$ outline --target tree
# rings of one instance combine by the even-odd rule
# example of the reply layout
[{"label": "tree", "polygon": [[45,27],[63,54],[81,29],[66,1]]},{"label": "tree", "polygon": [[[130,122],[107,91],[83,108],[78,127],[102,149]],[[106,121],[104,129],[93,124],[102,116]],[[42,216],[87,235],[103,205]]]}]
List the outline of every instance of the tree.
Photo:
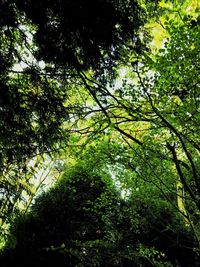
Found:
[{"label": "tree", "polygon": [[[160,192],[154,185],[150,184],[147,192],[145,183],[138,179],[137,186],[132,183],[130,195],[125,198],[121,196],[123,185],[119,185],[117,176],[114,181],[108,173],[118,154],[119,144],[111,144],[105,141],[97,146],[90,146],[84,156],[71,166],[66,165],[62,179],[58,181],[56,185],[47,192],[37,197],[29,212],[18,217],[12,225],[10,238],[7,247],[1,255],[0,260],[2,266],[10,266],[19,263],[23,266],[39,266],[43,265],[50,266],[64,266],[151,266],[155,264],[162,266],[174,266],[178,263],[182,266],[198,266],[198,261],[192,249],[195,245],[195,240],[179,214],[169,202],[163,198]],[[90,160],[92,151],[97,164]],[[107,156],[107,160],[103,161],[103,154]],[[122,176],[123,165],[120,170]],[[108,152],[112,151],[112,157]],[[118,175],[116,171],[111,173]],[[125,182],[127,177],[123,177]],[[151,198],[154,193],[154,199]]]},{"label": "tree", "polygon": [[125,43],[129,41],[134,44],[139,43],[138,30],[144,19],[144,12],[137,1],[84,1],[27,1],[23,2],[15,0],[11,2],[6,0],[0,2],[2,14],[0,21],[0,112],[0,171],[1,175],[0,186],[2,192],[0,206],[2,213],[1,219],[5,219],[13,212],[16,201],[22,197],[22,191],[29,186],[20,184],[19,176],[26,176],[27,163],[34,155],[48,153],[66,145],[68,138],[68,134],[63,127],[63,123],[70,120],[71,109],[65,105],[68,98],[68,93],[75,84],[80,88],[80,71],[92,70],[96,75],[105,71],[113,72],[111,70],[119,58]]},{"label": "tree", "polygon": [[1,230],[0,235],[0,246],[1,248],[7,239],[9,232],[9,226],[19,212],[26,213],[34,199],[36,195],[40,193],[45,190],[60,177],[61,173],[61,168],[62,164],[60,160],[54,158],[37,156],[31,160],[26,160],[26,165],[21,168],[18,166],[13,167],[13,169],[9,168],[7,173],[3,173],[3,177],[1,179],[4,190],[1,191],[0,220],[0,226]]},{"label": "tree", "polygon": [[[198,40],[199,30],[199,20],[197,8],[189,17],[184,10],[180,11],[172,6],[160,18],[164,23],[160,22],[165,33],[162,48],[157,51],[146,52],[135,61],[130,60],[136,54],[129,52],[129,61],[125,64],[127,75],[111,88],[109,84],[105,85],[94,79],[88,74],[82,74],[82,78],[85,83],[85,87],[93,96],[98,108],[91,110],[90,114],[94,114],[90,130],[96,130],[106,133],[108,128],[113,132],[113,137],[126,144],[130,154],[130,165],[133,172],[139,172],[142,178],[147,177],[155,182],[155,178],[158,187],[162,190],[163,186],[167,188],[169,179],[173,186],[172,190],[177,197],[179,210],[194,230],[197,239],[199,239],[198,222],[196,226],[196,218],[199,212],[199,172],[198,168],[199,162],[199,117],[198,113],[199,107],[199,44]],[[88,133],[88,128],[83,128],[82,133]],[[82,132],[75,124],[75,131]],[[90,111],[83,110],[85,115]],[[177,184],[180,188],[177,192]]]},{"label": "tree", "polygon": [[[21,159],[39,152],[43,153],[57,143],[64,135],[61,128],[62,122],[68,120],[68,111],[64,105],[67,95],[67,89],[78,75],[77,71],[90,68],[100,69],[105,71],[106,63],[111,69],[111,62],[116,62],[115,58],[126,41],[132,38],[137,38],[137,31],[143,20],[142,10],[136,1],[120,1],[116,5],[116,1],[97,1],[94,5],[93,1],[63,1],[55,2],[43,1],[27,1],[23,2],[19,1],[3,1],[0,8],[5,12],[1,19],[1,38],[0,57],[2,62],[1,67],[0,95],[1,115],[1,162],[2,166],[14,161],[21,161]],[[63,88],[59,85],[62,83]]]},{"label": "tree", "polygon": [[[75,30],[63,31],[60,13],[65,10],[67,1],[48,9],[45,1],[39,3],[33,7],[34,11],[44,12],[44,18],[40,19],[30,12],[28,4],[33,5],[32,0],[24,3],[17,2],[14,9],[20,18],[30,18],[31,23],[26,19],[26,32],[32,24],[33,40],[38,47],[37,51],[33,51],[36,62],[21,72],[32,79],[32,74],[42,78],[42,85],[44,78],[51,86],[54,81],[58,89],[58,98],[60,98],[59,88],[64,88],[60,106],[67,112],[68,123],[60,124],[60,130],[71,134],[70,140],[74,140],[78,145],[85,145],[90,141],[105,135],[111,141],[115,140],[122,145],[122,154],[119,159],[126,167],[127,172],[132,172],[131,178],[139,177],[143,181],[148,189],[150,183],[154,184],[183,217],[183,222],[192,228],[195,238],[199,244],[199,166],[199,79],[199,44],[198,40],[199,28],[199,22],[198,9],[195,10],[194,5],[190,6],[190,15],[187,14],[187,1],[174,3],[161,1],[157,14],[157,19],[162,30],[162,37],[156,45],[160,48],[156,50],[155,41],[139,54],[137,48],[141,46],[142,41],[146,42],[146,30],[136,31],[133,40],[129,39],[129,34],[122,35],[125,29],[123,25],[132,25],[134,19],[130,16],[122,23],[113,15],[114,20],[117,24],[107,24],[111,26],[108,32],[112,38],[107,40],[114,42],[106,43],[91,34],[95,32],[93,26],[89,27],[89,39],[85,39],[85,29],[74,24]],[[105,6],[100,5],[104,2],[98,1],[98,7],[108,7],[112,14],[118,14],[120,19],[124,18],[125,11],[131,2],[126,3],[123,12],[119,13],[114,1],[106,2]],[[95,27],[99,25],[94,17],[89,18],[81,13],[83,24],[93,21]],[[60,148],[61,144],[54,142],[57,137],[47,146],[41,145],[40,148]],[[73,47],[66,41],[69,31],[71,34],[69,40],[75,42]],[[150,21],[146,27],[156,26],[154,22]],[[70,2],[70,10],[77,10],[77,6],[73,7]],[[55,30],[56,40],[49,30]],[[37,68],[43,63],[36,60],[44,60],[42,69]],[[92,51],[91,57],[87,56],[88,50]],[[47,49],[51,43],[51,55]],[[42,144],[46,144],[49,136],[47,136]],[[65,46],[69,54],[63,53]],[[98,11],[94,8],[94,14],[98,15]],[[63,118],[61,113],[56,119]],[[121,8],[124,4],[119,1]],[[46,32],[46,25],[50,25]],[[58,35],[58,29],[62,34]],[[68,23],[67,19],[63,22]]]},{"label": "tree", "polygon": [[[14,229],[16,240],[16,248],[14,252],[14,262],[21,261],[22,257],[24,266],[30,265],[35,266],[43,264],[50,266],[54,266],[55,264],[71,266],[84,264],[90,266],[98,265],[98,261],[109,260],[108,255],[113,252],[109,250],[109,244],[111,236],[109,229],[116,214],[118,207],[112,208],[113,204],[117,204],[118,200],[117,193],[107,186],[106,182],[94,174],[86,173],[80,165],[70,172],[72,173],[67,172],[56,186],[47,193],[41,196],[36,200],[36,204],[32,208],[32,212],[21,218]],[[20,245],[23,239],[23,246]],[[9,262],[5,261],[5,266]],[[104,253],[103,249],[108,251]],[[34,241],[32,238],[34,235]]]}]

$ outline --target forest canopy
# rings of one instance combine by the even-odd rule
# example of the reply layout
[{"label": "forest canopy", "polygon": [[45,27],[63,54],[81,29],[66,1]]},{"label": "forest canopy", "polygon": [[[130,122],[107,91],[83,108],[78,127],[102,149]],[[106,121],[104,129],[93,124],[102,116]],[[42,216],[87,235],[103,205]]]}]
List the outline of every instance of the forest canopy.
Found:
[{"label": "forest canopy", "polygon": [[[67,261],[70,266],[199,266],[200,232],[199,226],[200,202],[200,139],[200,105],[199,70],[200,61],[199,24],[200,20],[198,1],[156,1],[72,0],[9,1],[0,1],[1,16],[0,21],[0,171],[0,213],[2,254],[0,260],[3,266],[11,266],[23,257],[25,262],[38,257],[38,264],[32,261],[34,267],[57,261],[62,267]],[[68,226],[64,229],[61,221],[65,221]],[[191,260],[186,260],[185,255],[190,255]],[[24,248],[20,240],[25,240]]]}]

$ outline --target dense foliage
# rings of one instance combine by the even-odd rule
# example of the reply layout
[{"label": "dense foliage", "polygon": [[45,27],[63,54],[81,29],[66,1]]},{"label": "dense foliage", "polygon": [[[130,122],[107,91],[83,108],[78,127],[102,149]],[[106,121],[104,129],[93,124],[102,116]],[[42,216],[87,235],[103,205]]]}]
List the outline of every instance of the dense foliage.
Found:
[{"label": "dense foliage", "polygon": [[[36,32],[34,38],[39,48],[36,54],[38,59],[51,63],[66,66],[68,63],[70,68],[87,68],[91,66],[96,68],[101,61],[103,67],[110,65],[117,56],[118,50],[129,40],[137,37],[137,31],[143,20],[143,12],[137,1],[115,1],[111,0],[107,1],[95,1],[90,0],[86,1],[79,0],[75,1],[35,1],[30,0],[26,1],[16,1],[16,5],[36,26]],[[107,62],[103,59],[107,56]]]},{"label": "dense foliage", "polygon": [[[0,243],[5,244],[5,250],[2,255],[3,264],[13,266],[12,259],[18,261],[23,258],[26,266],[28,259],[38,257],[38,265],[56,260],[61,265],[67,261],[70,266],[164,266],[199,266],[198,258],[200,251],[200,176],[199,172],[200,134],[199,121],[200,101],[199,78],[199,12],[198,1],[157,1],[71,0],[9,1],[0,1],[1,14],[0,23],[0,165],[0,220],[1,228]],[[57,178],[57,184],[45,194],[36,197]]]},{"label": "dense foliage", "polygon": [[[39,1],[12,1],[8,0],[0,2],[1,15],[0,24],[0,114],[1,121],[0,130],[0,172],[3,177],[0,183],[3,197],[10,201],[3,201],[3,213],[7,216],[12,212],[15,201],[9,199],[21,196],[21,190],[14,189],[17,185],[16,173],[24,174],[24,169],[27,169],[27,161],[35,155],[54,150],[66,145],[69,136],[63,128],[63,122],[69,121],[70,108],[65,106],[65,102],[69,97],[68,92],[72,86],[80,87],[80,72],[92,68],[98,76],[107,70],[111,75],[113,67],[119,59],[121,51],[125,43],[129,41],[134,44],[139,43],[138,29],[144,22],[144,11],[137,1]],[[77,93],[80,88],[76,88]]]},{"label": "dense foliage", "polygon": [[196,256],[191,248],[195,245],[195,241],[185,225],[181,217],[176,215],[176,211],[167,201],[162,199],[157,189],[151,185],[151,190],[154,194],[154,198],[150,202],[148,192],[145,197],[140,186],[139,194],[135,187],[129,199],[123,199],[109,175],[97,176],[94,167],[87,171],[83,165],[90,165],[83,161],[71,169],[66,169],[60,181],[48,192],[38,197],[30,212],[17,218],[11,230],[11,236],[7,248],[1,258],[1,266],[12,266],[16,264],[23,266],[66,266],[154,266],[154,264],[167,264],[162,266],[173,266],[177,264],[184,266],[198,266],[198,262],[194,265]]}]

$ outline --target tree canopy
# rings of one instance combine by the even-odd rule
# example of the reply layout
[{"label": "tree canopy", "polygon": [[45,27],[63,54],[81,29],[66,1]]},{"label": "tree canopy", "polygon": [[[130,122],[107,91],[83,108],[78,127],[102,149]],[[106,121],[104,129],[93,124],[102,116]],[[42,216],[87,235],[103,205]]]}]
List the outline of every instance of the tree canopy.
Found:
[{"label": "tree canopy", "polygon": [[79,75],[79,71],[86,70],[91,67],[97,72],[112,68],[126,42],[131,42],[135,44],[139,40],[138,31],[144,20],[144,12],[136,1],[51,1],[12,1],[3,1],[1,5],[2,12],[1,25],[1,46],[0,50],[1,66],[1,121],[2,125],[1,129],[2,165],[14,160],[18,160],[22,157],[30,156],[34,153],[47,151],[52,146],[63,136],[61,126],[63,120],[67,121],[69,112],[64,105],[67,95],[67,89]]},{"label": "tree canopy", "polygon": [[[83,217],[92,216],[91,227],[94,227],[94,240],[97,225],[107,229],[107,233],[93,250],[92,235],[88,236],[87,243],[77,243],[77,256],[72,253],[71,266],[76,266],[72,258],[87,266],[102,266],[105,261],[104,255],[97,252],[99,246],[107,246],[106,239],[111,233],[118,236],[111,247],[107,248],[114,261],[107,266],[123,266],[125,257],[132,264],[147,266],[186,266],[185,253],[193,255],[193,262],[187,262],[188,266],[198,266],[200,243],[199,217],[200,209],[199,155],[200,151],[199,128],[200,93],[199,86],[199,14],[198,1],[125,1],[99,0],[94,2],[89,0],[64,1],[1,1],[0,6],[3,14],[0,20],[1,41],[0,46],[0,111],[1,117],[0,148],[1,192],[0,199],[1,221],[4,241],[8,240],[9,230],[13,239],[20,237],[12,229],[22,229],[27,220],[34,221],[37,216],[46,223],[52,211],[61,224],[62,216],[69,222],[71,217],[62,212],[68,208],[59,197],[63,194],[75,200],[71,205],[77,224],[81,224],[76,214],[77,206],[85,205],[84,192],[88,190],[87,201],[91,201],[91,209]],[[101,190],[106,191],[113,202],[103,198],[104,212],[100,211],[96,203],[100,196],[92,197],[95,186],[99,188],[102,177],[109,177]],[[58,236],[54,236],[45,248],[51,248],[49,253],[57,253],[55,247],[65,256],[69,253],[62,245],[70,240],[63,238],[53,247]],[[43,191],[57,178],[57,186],[40,197],[36,196]],[[44,208],[46,200],[50,207],[45,219],[39,210]],[[81,166],[80,181],[71,170],[77,168],[77,164]],[[12,249],[26,253],[17,240]],[[64,205],[64,209],[57,209],[57,203],[51,202],[54,197]],[[126,219],[131,222],[128,226],[118,227],[118,218],[120,223]],[[85,263],[85,256],[94,258],[97,262]],[[23,215],[20,223],[14,221],[18,213]],[[161,222],[168,219],[169,232]],[[171,241],[165,239],[161,233],[168,233]],[[172,256],[172,247],[177,250],[177,257]],[[54,233],[54,221],[48,234]],[[120,245],[122,241],[128,245],[123,249]],[[97,179],[91,189],[91,179]],[[127,238],[133,241],[132,245],[126,242]],[[89,254],[95,251],[97,259]],[[183,245],[179,246],[174,240],[177,239]],[[185,232],[183,238],[179,235],[181,231]],[[75,181],[75,192],[71,187]],[[120,209],[121,205],[126,207],[125,211]],[[163,259],[167,265],[160,265]],[[91,250],[83,251],[91,245]],[[113,219],[106,224],[108,217]],[[132,239],[136,234],[137,242]],[[136,228],[140,233],[137,237]],[[6,248],[11,244],[7,241]],[[76,199],[81,200],[78,205]],[[152,233],[147,231],[148,226]],[[76,235],[76,230],[71,231]]]},{"label": "tree canopy", "polygon": [[[47,192],[38,197],[28,213],[17,217],[12,227],[8,248],[0,258],[1,265],[7,267],[17,263],[23,266],[39,266],[43,265],[50,266],[96,266],[149,266],[162,263],[172,267],[176,263],[186,266],[191,266],[196,256],[191,249],[196,243],[190,231],[185,225],[181,217],[167,200],[163,200],[158,189],[154,186],[149,186],[150,192],[143,193],[142,183],[138,184],[139,193],[133,185],[130,199],[124,199],[120,194],[110,175],[106,172],[98,172],[99,166],[93,165],[84,158],[72,167],[66,167],[62,177],[56,185]],[[149,201],[150,193],[154,192],[154,199]]]}]

